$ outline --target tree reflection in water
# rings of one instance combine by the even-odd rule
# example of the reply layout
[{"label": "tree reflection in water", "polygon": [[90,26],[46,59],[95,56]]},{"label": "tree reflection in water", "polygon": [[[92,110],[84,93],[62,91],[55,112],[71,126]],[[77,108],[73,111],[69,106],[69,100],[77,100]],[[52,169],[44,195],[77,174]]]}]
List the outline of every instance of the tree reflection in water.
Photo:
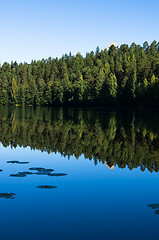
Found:
[{"label": "tree reflection in water", "polygon": [[24,107],[19,107],[15,108],[11,107],[4,107],[0,106],[0,140],[5,148],[10,145],[13,149],[18,146],[23,147],[29,146],[33,149],[37,149],[48,152],[60,152],[61,155],[69,157],[73,155],[78,159],[83,153],[86,159],[87,158],[94,161],[95,165],[99,162],[106,164],[111,168],[116,165],[121,168],[127,167],[131,170],[138,167],[143,171],[147,169],[151,172],[158,172],[159,168],[159,127],[158,129],[159,115],[155,112],[136,112],[123,110],[123,111],[94,110],[78,109],[65,109],[59,108],[56,109],[44,107],[34,108]]}]

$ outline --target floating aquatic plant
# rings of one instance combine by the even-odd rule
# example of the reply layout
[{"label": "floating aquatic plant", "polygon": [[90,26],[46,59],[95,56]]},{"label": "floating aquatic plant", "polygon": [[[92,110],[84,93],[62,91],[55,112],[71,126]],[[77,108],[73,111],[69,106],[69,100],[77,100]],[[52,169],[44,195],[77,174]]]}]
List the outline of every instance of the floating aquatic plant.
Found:
[{"label": "floating aquatic plant", "polygon": [[26,177],[28,175],[33,175],[33,174],[37,175],[41,175],[54,176],[64,176],[68,174],[62,173],[51,173],[55,170],[51,169],[47,169],[39,167],[31,167],[33,168],[29,168],[29,170],[36,171],[36,172],[25,171],[23,172],[19,172],[16,174],[12,174],[9,176],[14,177]]},{"label": "floating aquatic plant", "polygon": [[155,211],[155,214],[159,215],[159,209],[159,204],[149,204],[148,207],[151,207],[153,209],[158,209],[158,210]]},{"label": "floating aquatic plant", "polygon": [[48,185],[40,185],[35,188],[44,189],[53,189],[58,188],[56,186]]},{"label": "floating aquatic plant", "polygon": [[29,164],[29,162],[24,162],[26,161],[22,162],[17,163],[19,164]]},{"label": "floating aquatic plant", "polygon": [[48,176],[66,176],[68,174],[62,173],[48,173]]},{"label": "floating aquatic plant", "polygon": [[46,172],[37,172],[33,174],[37,175],[48,175],[48,173]]},{"label": "floating aquatic plant", "polygon": [[39,169],[37,171],[39,172],[43,172],[50,173],[55,170],[51,169]]},{"label": "floating aquatic plant", "polygon": [[22,162],[15,160],[11,161],[7,161],[7,163],[18,164],[28,164],[30,162]]},{"label": "floating aquatic plant", "polygon": [[21,173],[28,175],[33,175],[35,173],[27,171],[25,173],[25,171]]},{"label": "floating aquatic plant", "polygon": [[11,161],[7,161],[7,163],[18,164],[20,162],[18,161],[15,160]]},{"label": "floating aquatic plant", "polygon": [[159,204],[149,204],[148,207],[151,207],[153,209],[159,209]]},{"label": "floating aquatic plant", "polygon": [[23,172],[19,172],[16,174],[10,174],[10,177],[26,177],[27,175]]},{"label": "floating aquatic plant", "polygon": [[33,168],[29,168],[29,170],[36,170],[34,171],[44,170],[46,168],[36,167],[31,167]]},{"label": "floating aquatic plant", "polygon": [[16,194],[14,193],[0,193],[0,198],[10,199],[14,199],[14,198]]}]

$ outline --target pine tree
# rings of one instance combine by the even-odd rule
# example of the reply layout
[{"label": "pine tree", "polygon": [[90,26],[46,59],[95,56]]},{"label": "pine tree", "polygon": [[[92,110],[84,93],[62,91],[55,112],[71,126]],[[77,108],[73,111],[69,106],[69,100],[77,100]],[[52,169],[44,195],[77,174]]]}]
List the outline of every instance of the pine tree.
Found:
[{"label": "pine tree", "polygon": [[117,92],[117,85],[118,87],[117,80],[115,74],[111,73],[110,74],[108,78],[107,80],[106,78],[106,82],[108,87],[109,94],[114,100],[116,98]]},{"label": "pine tree", "polygon": [[13,76],[12,80],[12,84],[11,91],[12,102],[17,103],[17,99],[18,87],[15,79]]}]

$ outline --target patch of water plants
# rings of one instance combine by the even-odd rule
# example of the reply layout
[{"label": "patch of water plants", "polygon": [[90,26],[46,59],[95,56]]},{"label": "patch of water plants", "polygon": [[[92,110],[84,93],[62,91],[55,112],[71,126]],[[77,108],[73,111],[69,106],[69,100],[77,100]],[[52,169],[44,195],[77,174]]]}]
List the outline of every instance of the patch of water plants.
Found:
[{"label": "patch of water plants", "polygon": [[14,161],[7,161],[7,163],[16,164],[29,164],[29,162],[24,161],[20,162],[22,161],[12,160]]},{"label": "patch of water plants", "polygon": [[57,177],[60,176],[65,176],[68,174],[64,173],[51,173],[55,170],[51,169],[48,169],[40,167],[31,167],[33,168],[29,168],[29,171],[19,172],[16,174],[10,174],[10,177],[26,177],[28,175],[42,175],[53,176],[51,177],[55,176]]},{"label": "patch of water plants", "polygon": [[10,199],[14,199],[14,198],[16,194],[14,193],[0,193],[0,198]]},{"label": "patch of water plants", "polygon": [[[40,175],[55,176],[65,176],[68,174],[64,173],[53,173],[54,169],[49,169],[41,167],[32,167],[27,171],[19,172],[15,174],[10,174],[10,177],[17,177],[21,178],[25,177],[29,175]],[[14,193],[10,193],[6,192],[8,193],[0,193],[0,198],[10,199],[14,199],[16,194]],[[50,185],[40,185],[35,188],[42,189],[54,189],[58,187],[51,185]],[[7,163],[18,164],[26,164],[30,162],[22,162],[15,160],[11,161],[7,161]],[[0,169],[0,173],[1,172],[4,170]]]},{"label": "patch of water plants", "polygon": [[[152,209],[155,209],[156,211],[155,211],[155,214],[159,215],[159,204],[149,204],[148,207],[151,207]],[[157,210],[156,209],[157,209]]]},{"label": "patch of water plants", "polygon": [[56,186],[48,185],[40,185],[35,188],[44,189],[53,189],[58,188]]}]

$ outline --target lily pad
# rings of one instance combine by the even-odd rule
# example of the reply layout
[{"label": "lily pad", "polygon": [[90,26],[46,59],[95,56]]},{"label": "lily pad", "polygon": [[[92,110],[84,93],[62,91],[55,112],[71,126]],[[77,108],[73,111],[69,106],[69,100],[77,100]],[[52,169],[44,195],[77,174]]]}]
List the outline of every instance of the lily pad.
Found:
[{"label": "lily pad", "polygon": [[29,164],[29,162],[20,162],[17,164]]},{"label": "lily pad", "polygon": [[10,199],[14,199],[14,198],[16,194],[14,193],[0,193],[0,198]]},{"label": "lily pad", "polygon": [[35,173],[31,172],[23,172],[24,174],[29,175],[33,175]]},{"label": "lily pad", "polygon": [[53,189],[58,188],[56,186],[48,185],[39,185],[41,186],[37,186],[36,188],[43,189]]},{"label": "lily pad", "polygon": [[20,162],[18,161],[15,160],[11,161],[7,161],[7,163],[18,164]]},{"label": "lily pad", "polygon": [[157,210],[156,209],[155,214],[159,215],[159,210]]},{"label": "lily pad", "polygon": [[33,170],[37,171],[44,170],[46,168],[36,167],[32,167],[34,168],[29,168],[29,170]]},{"label": "lily pad", "polygon": [[33,175],[35,173],[31,172],[27,171],[29,172],[20,172],[27,175]]},{"label": "lily pad", "polygon": [[10,174],[10,177],[26,177],[27,175],[22,172],[17,173],[19,174]]},{"label": "lily pad", "polygon": [[148,207],[151,207],[153,209],[159,209],[159,204],[149,204]]},{"label": "lily pad", "polygon": [[40,169],[36,171],[41,172],[50,173],[55,170],[52,169]]},{"label": "lily pad", "polygon": [[66,176],[68,174],[62,173],[48,173],[48,176]]},{"label": "lily pad", "polygon": [[48,173],[46,172],[37,172],[33,174],[37,175],[48,175]]},{"label": "lily pad", "polygon": [[15,160],[11,161],[7,161],[7,163],[18,164],[28,164],[30,162],[22,162]]}]

